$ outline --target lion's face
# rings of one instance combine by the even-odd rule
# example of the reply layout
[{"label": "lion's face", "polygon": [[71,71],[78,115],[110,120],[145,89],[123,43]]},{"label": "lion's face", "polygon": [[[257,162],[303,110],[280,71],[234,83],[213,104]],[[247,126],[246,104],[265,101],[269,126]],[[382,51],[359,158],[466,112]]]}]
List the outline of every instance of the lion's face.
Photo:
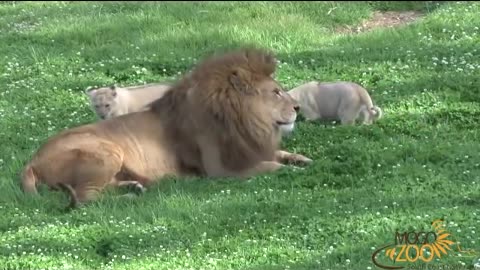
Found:
[{"label": "lion's face", "polygon": [[263,106],[267,113],[271,116],[272,124],[277,130],[277,128],[283,133],[288,133],[293,131],[295,122],[299,108],[299,104],[284,90],[282,86],[273,79],[267,78],[258,85],[259,94],[260,94]]},{"label": "lion's face", "polygon": [[109,87],[104,87],[106,88],[101,88],[93,90],[87,92],[90,98],[92,108],[101,119],[105,119],[110,118],[112,112],[117,105],[117,93],[115,88]]}]

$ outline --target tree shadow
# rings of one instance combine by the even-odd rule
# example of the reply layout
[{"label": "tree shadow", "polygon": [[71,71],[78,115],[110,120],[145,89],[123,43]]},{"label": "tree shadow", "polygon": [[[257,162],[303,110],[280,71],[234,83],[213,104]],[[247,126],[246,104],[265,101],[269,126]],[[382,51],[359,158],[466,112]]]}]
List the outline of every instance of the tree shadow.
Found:
[{"label": "tree shadow", "polygon": [[[285,54],[279,54],[279,58],[284,62],[288,62],[288,67],[300,70],[305,69],[316,72],[318,76],[295,84],[288,88],[292,89],[309,81],[314,80],[327,82],[340,81],[351,81],[359,84],[367,89],[375,102],[388,106],[393,106],[397,102],[410,96],[419,94],[426,90],[435,94],[448,96],[450,101],[473,102],[480,102],[480,79],[472,72],[460,72],[452,70],[445,70],[445,67],[434,67],[431,63],[423,61],[416,62],[416,68],[410,72],[406,70],[386,76],[381,75],[384,71],[369,68],[382,63],[392,63],[400,59],[407,62],[410,56],[407,49],[399,50],[396,54],[364,52],[358,52],[348,39],[343,42],[339,41],[337,46],[329,47],[319,50]],[[428,55],[440,58],[447,52],[455,50],[455,54],[459,57],[470,52],[470,46],[460,49],[454,44],[445,43],[436,45],[433,50],[445,52],[439,55],[430,52],[423,56],[429,58]],[[383,42],[388,48],[387,42],[380,39],[375,41],[368,41],[381,48]],[[282,76],[278,79],[283,80],[288,74],[281,70]],[[410,49],[416,50],[417,45],[413,44]]]}]

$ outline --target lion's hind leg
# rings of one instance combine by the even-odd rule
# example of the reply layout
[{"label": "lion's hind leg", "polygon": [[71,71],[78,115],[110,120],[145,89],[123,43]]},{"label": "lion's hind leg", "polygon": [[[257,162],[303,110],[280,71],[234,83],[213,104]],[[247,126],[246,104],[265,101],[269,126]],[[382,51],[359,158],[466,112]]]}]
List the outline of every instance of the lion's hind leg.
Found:
[{"label": "lion's hind leg", "polygon": [[[89,202],[93,201],[98,198],[101,192],[105,187],[105,182],[103,179],[99,179],[95,181],[88,181],[84,182],[77,186],[73,187],[69,185],[59,184],[59,187],[64,191],[70,195],[70,203],[67,209],[79,208]],[[147,190],[142,184],[137,181],[115,181],[113,185],[115,187],[126,187],[130,190],[137,194],[142,194]],[[130,192],[119,197],[132,197],[136,195]]]},{"label": "lion's hind leg", "polygon": [[66,209],[67,210],[78,208],[87,203],[96,199],[102,188],[97,186],[91,185],[84,185],[72,187],[70,184],[59,183],[58,186],[59,188],[70,196],[70,202]]},{"label": "lion's hind leg", "polygon": [[69,207],[75,208],[94,200],[98,197],[100,192],[108,185],[121,168],[123,160],[123,152],[113,144],[106,144],[98,141],[94,146],[101,146],[99,147],[71,149],[68,154],[71,157],[62,164],[63,172],[60,178],[67,180],[57,182],[58,186],[71,195],[71,199]]},{"label": "lion's hind leg", "polygon": [[123,164],[120,171],[116,174],[112,184],[117,187],[126,187],[129,191],[129,193],[120,196],[124,197],[132,197],[133,195],[131,191],[138,195],[145,193],[147,189],[146,187],[152,183],[152,179],[150,179],[136,172],[124,164]]}]

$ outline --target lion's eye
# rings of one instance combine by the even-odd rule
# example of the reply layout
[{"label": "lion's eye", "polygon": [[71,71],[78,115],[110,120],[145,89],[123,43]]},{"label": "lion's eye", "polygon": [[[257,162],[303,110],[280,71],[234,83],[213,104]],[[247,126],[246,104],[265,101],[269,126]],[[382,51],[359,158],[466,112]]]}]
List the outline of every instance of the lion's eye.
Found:
[{"label": "lion's eye", "polygon": [[105,107],[108,108],[111,106],[108,104],[106,104]]},{"label": "lion's eye", "polygon": [[281,96],[281,92],[277,87],[274,91],[275,94],[279,96]]}]

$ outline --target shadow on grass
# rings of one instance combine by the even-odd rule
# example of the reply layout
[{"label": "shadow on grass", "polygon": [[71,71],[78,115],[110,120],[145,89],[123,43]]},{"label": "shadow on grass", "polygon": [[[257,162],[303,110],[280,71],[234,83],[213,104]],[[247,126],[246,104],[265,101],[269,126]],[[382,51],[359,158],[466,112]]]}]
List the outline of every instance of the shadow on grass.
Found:
[{"label": "shadow on grass", "polygon": [[446,3],[446,1],[367,1],[371,7],[376,10],[383,11],[415,11],[432,12],[439,8],[442,5]]},{"label": "shadow on grass", "polygon": [[[357,222],[370,219],[362,215],[371,215],[371,210],[360,210],[351,215],[340,217],[336,215],[319,219],[314,213],[316,209],[307,208],[306,213],[291,211],[300,217],[296,220],[291,217],[291,213],[286,209],[295,205],[287,205],[283,206],[284,213],[276,213],[271,203],[257,206],[240,203],[230,203],[218,205],[212,205],[213,211],[211,212],[203,207],[197,207],[197,216],[188,216],[180,210],[159,205],[155,210],[161,214],[164,220],[159,222],[156,218],[147,224],[135,218],[137,231],[124,230],[120,232],[109,231],[105,228],[95,232],[94,236],[72,236],[69,241],[78,245],[77,249],[87,245],[89,250],[95,250],[95,258],[106,262],[119,252],[126,253],[142,253],[138,259],[154,257],[158,252],[188,250],[193,253],[198,252],[200,248],[202,253],[219,252],[233,249],[231,245],[221,242],[226,235],[230,239],[255,239],[259,241],[268,241],[268,236],[275,232],[279,233],[286,241],[295,242],[296,250],[322,250],[327,251],[329,245],[342,239],[346,247],[328,255],[328,260],[336,265],[344,265],[347,259],[354,261],[365,261],[370,258],[362,258],[366,254],[371,254],[370,246],[378,246],[391,239],[395,231],[387,228],[379,228],[380,236],[368,237],[352,232],[350,227],[354,226],[351,221],[357,219]],[[395,215],[406,219],[416,213],[427,213],[438,218],[454,218],[452,217],[433,215],[439,206],[437,202],[438,198],[425,196],[420,198],[410,195],[397,198],[402,208],[396,210]],[[18,241],[8,241],[3,244],[20,244],[25,247],[35,246],[57,250],[67,249],[73,247],[54,239],[45,239],[39,240],[35,237]],[[442,206],[457,205],[462,205],[463,196],[451,194],[442,200]],[[294,269],[306,269],[301,267],[320,266],[325,259],[315,260],[291,265]],[[209,221],[208,226],[201,226],[195,217],[200,217],[199,213],[209,213],[213,216]],[[167,234],[151,231],[152,227],[142,228],[142,225],[162,225],[167,224],[168,230]],[[262,216],[256,217],[252,216],[253,211],[267,215],[268,223],[261,224]],[[324,229],[321,233],[310,231],[315,228],[307,228],[312,224]],[[273,253],[271,260],[279,262],[285,259]],[[122,211],[131,213],[136,207],[126,206]],[[302,238],[302,234],[308,234],[312,240],[305,242]],[[410,212],[412,203],[416,203],[415,213]],[[282,229],[291,225],[291,234]],[[2,249],[0,254],[8,255],[9,251]],[[301,221],[306,222],[307,227],[302,228]],[[470,209],[475,209],[475,204],[470,204]],[[72,217],[64,217],[71,223]],[[397,224],[398,228],[403,228],[404,224]],[[273,266],[262,269],[277,269]],[[238,229],[244,229],[245,233],[240,233]],[[209,237],[202,236],[205,231]],[[239,211],[239,207],[248,212]],[[174,226],[174,224],[183,224],[183,226]],[[246,225],[253,226],[245,229]],[[75,225],[75,216],[72,225]],[[248,224],[243,224],[244,219]],[[464,211],[470,210],[464,207]],[[254,267],[249,269],[259,269]]]},{"label": "shadow on grass", "polygon": [[[226,34],[214,31],[198,33],[185,31],[169,38],[151,40],[145,37],[141,29],[142,24],[148,23],[148,17],[138,25],[128,21],[101,25],[94,28],[70,29],[49,36],[42,33],[31,33],[27,36],[13,34],[5,37],[5,44],[15,44],[20,41],[26,44],[34,44],[37,51],[44,51],[50,61],[55,62],[61,53],[72,56],[75,52],[71,48],[86,46],[87,50],[81,56],[86,64],[107,59],[112,56],[127,55],[129,51],[137,51],[134,47],[127,46],[130,42],[142,44],[142,50],[159,53],[157,58],[135,59],[108,64],[104,67],[95,67],[103,77],[120,83],[132,81],[135,74],[129,68],[134,65],[146,68],[156,75],[171,76],[190,70],[194,63],[187,61],[179,61],[179,55],[169,55],[169,51],[183,52],[190,57],[203,57],[215,51],[241,47],[245,44]],[[414,49],[424,46],[410,30],[402,30],[415,42],[406,44],[405,36],[400,33],[370,34],[339,38],[334,46],[329,46],[322,50],[298,52],[280,55],[281,59],[290,61],[292,66],[299,69],[308,67],[309,71],[318,70],[322,72],[319,79],[340,79],[354,81],[367,80],[366,88],[375,87],[381,91],[395,86],[395,99],[410,95],[426,87],[438,91],[457,90],[461,88],[460,92],[464,100],[479,101],[479,80],[474,76],[447,72],[444,78],[437,78],[438,70],[425,70],[424,74],[409,74],[410,78],[402,78],[399,82],[391,78],[384,78],[380,75],[369,72],[365,66],[370,66],[380,62],[401,60],[405,61],[408,57],[408,48]],[[429,49],[428,53],[456,51],[467,51],[466,47],[459,48],[453,43],[444,44],[440,43]],[[178,21],[176,8],[163,10],[168,19]],[[82,84],[82,88],[105,79],[92,79],[77,78]],[[33,54],[29,45],[22,48],[14,48],[16,53],[27,55]],[[299,65],[298,60],[316,59],[319,65]],[[386,105],[396,102],[393,98],[373,97]],[[60,80],[59,86],[72,88],[77,86],[73,82]],[[428,2],[420,3],[409,2],[398,7],[406,6],[410,7],[428,5]],[[420,68],[424,69],[428,66],[427,62],[420,61]],[[51,39],[56,40],[57,44],[53,51]],[[362,47],[370,51],[356,51],[357,47]],[[435,30],[443,26],[432,24]],[[119,33],[128,33],[127,37],[119,36]],[[391,47],[390,51],[384,51],[384,47]],[[386,8],[397,4],[387,3]],[[365,77],[360,76],[365,72],[370,74]],[[363,63],[359,64],[361,58]]]}]

